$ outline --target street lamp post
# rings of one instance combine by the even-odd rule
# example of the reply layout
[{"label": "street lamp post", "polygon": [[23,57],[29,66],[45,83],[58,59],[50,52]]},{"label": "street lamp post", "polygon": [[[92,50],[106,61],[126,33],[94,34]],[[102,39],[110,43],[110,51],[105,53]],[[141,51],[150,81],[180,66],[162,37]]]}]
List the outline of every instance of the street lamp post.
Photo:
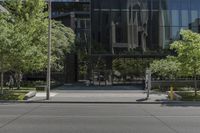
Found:
[{"label": "street lamp post", "polygon": [[50,94],[51,80],[51,0],[48,0],[48,15],[49,13],[48,17],[49,15],[48,22],[49,20],[48,25],[48,59],[47,74],[47,81],[46,96],[46,100],[49,100],[50,98]]}]

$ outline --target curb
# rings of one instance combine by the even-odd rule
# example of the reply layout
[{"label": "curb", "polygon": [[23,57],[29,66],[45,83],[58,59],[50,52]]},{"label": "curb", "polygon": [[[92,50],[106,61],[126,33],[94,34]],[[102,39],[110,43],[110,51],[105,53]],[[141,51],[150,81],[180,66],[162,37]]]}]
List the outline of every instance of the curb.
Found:
[{"label": "curb", "polygon": [[103,102],[105,101],[44,101],[46,100],[42,101],[17,101],[13,100],[9,101],[0,100],[0,103],[43,103],[52,104],[50,103],[54,104],[53,103],[57,104],[55,103],[66,104],[163,104],[178,105],[199,105],[200,107],[200,101],[197,102],[193,101],[160,101],[156,102],[158,101],[152,102],[128,102],[116,101],[112,102],[111,100],[111,102],[107,101]]}]

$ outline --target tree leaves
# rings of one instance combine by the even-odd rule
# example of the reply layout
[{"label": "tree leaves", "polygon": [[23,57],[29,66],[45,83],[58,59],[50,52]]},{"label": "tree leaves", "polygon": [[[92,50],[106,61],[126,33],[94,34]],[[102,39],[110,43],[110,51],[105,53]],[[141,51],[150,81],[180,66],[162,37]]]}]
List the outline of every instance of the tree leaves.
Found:
[{"label": "tree leaves", "polygon": [[[28,72],[33,71],[37,71],[42,70],[46,68],[47,60],[47,53],[48,31],[48,20],[47,13],[45,10],[47,6],[45,0],[25,0],[27,1],[19,0],[7,0],[3,3],[9,12],[9,14],[5,14],[0,16],[1,17],[0,22],[0,28],[1,32],[0,37],[0,42],[2,46],[0,49],[0,54],[3,53],[6,55],[4,57],[9,65],[11,70],[16,71]],[[63,65],[62,62],[66,53],[69,52],[73,45],[75,36],[73,31],[69,28],[58,22],[52,20],[53,27],[52,28],[52,62],[53,66]]]},{"label": "tree leaves", "polygon": [[200,34],[192,32],[193,31],[187,30],[181,30],[180,34],[182,38],[183,39],[174,42],[170,45],[170,49],[173,50],[175,50],[177,54],[177,56],[170,56],[165,59],[161,60],[154,61],[151,65],[151,67],[152,71],[160,76],[175,77],[176,75],[189,76],[194,76],[194,74],[200,74]]}]

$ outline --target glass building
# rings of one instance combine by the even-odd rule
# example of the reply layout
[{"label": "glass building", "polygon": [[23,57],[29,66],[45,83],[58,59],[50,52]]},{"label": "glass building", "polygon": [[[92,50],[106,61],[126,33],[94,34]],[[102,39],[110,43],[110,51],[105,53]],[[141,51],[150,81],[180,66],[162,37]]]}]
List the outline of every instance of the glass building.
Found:
[{"label": "glass building", "polygon": [[90,2],[87,0],[53,0],[52,3],[52,16],[54,20],[60,21],[66,26],[71,27],[74,31],[76,35],[76,52],[67,55],[66,58],[64,72],[64,81],[67,82],[74,82],[78,81],[79,77],[79,64],[83,64],[83,60],[79,56],[81,51],[87,52],[89,48],[88,48],[90,41],[89,42],[90,30]]},{"label": "glass building", "polygon": [[[156,58],[162,58],[174,52],[169,50],[169,45],[175,40],[180,39],[179,33],[181,29],[190,29],[195,32],[200,32],[200,0],[52,0],[52,15],[53,19],[60,21],[65,25],[72,28],[75,32],[76,36],[76,50],[74,53],[67,55],[65,63],[64,82],[75,82],[79,80],[89,80],[94,82],[98,80],[111,81],[112,83],[116,81],[133,79],[133,77],[143,77],[145,69],[148,65],[148,60],[152,60]],[[127,66],[123,71],[119,71],[123,69],[121,64],[127,64],[132,67]],[[117,76],[119,79],[115,80]]]},{"label": "glass building", "polygon": [[[69,76],[66,81],[76,81],[83,79],[89,79],[90,81],[99,80],[101,76],[103,80],[113,80],[116,74],[114,73],[120,73],[115,70],[116,62],[123,60],[123,63],[130,62],[130,60],[134,60],[132,64],[138,64],[139,60],[143,62],[147,59],[161,58],[172,53],[169,49],[169,45],[175,40],[180,39],[179,33],[181,29],[190,29],[196,32],[200,32],[200,0],[81,0],[53,0],[52,9],[53,7],[53,18],[62,21],[66,26],[70,26],[75,31],[77,39],[76,40],[77,52],[67,57],[68,63],[70,59],[70,64],[66,64],[65,74]],[[138,69],[146,69],[144,66],[137,66],[136,72],[131,74],[134,76],[128,74],[132,72],[126,72],[126,76],[132,77],[137,75],[139,77],[144,74],[144,70],[139,75],[137,72],[142,71]],[[72,75],[76,75],[76,77],[72,79]]]},{"label": "glass building", "polygon": [[[167,57],[165,55],[174,54],[169,48],[170,44],[174,41],[180,39],[179,33],[181,29],[189,29],[195,32],[200,32],[200,0],[91,0],[91,33],[90,54],[92,73],[90,77],[94,79],[95,75],[104,75],[104,77],[107,77],[107,80],[111,79],[113,83],[113,78],[120,74],[123,81],[133,79],[133,77],[144,77],[145,68],[148,67],[148,63],[146,64],[143,62],[151,62],[153,59]],[[122,71],[124,65],[127,67]],[[100,61],[101,66],[97,65]],[[137,65],[140,63],[141,65]]]},{"label": "glass building", "polygon": [[199,0],[92,0],[91,4],[92,24],[92,33],[91,54],[125,54],[129,53],[134,54],[138,53],[145,54],[160,54],[164,51],[168,49],[171,42],[180,38],[179,33],[180,29],[190,29],[196,32],[199,32],[199,28],[200,2]]}]

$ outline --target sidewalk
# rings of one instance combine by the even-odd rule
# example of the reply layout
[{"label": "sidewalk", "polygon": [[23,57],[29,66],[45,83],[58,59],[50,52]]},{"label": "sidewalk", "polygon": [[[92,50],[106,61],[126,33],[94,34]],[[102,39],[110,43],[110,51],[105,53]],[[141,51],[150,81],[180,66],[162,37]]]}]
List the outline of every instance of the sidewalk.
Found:
[{"label": "sidewalk", "polygon": [[[146,91],[138,90],[115,90],[117,91],[111,90],[54,90],[56,91],[52,91],[51,94],[50,102],[162,102],[167,101],[167,95],[165,94],[158,94],[151,92],[149,99],[146,99],[147,95],[145,92]],[[31,101],[44,101],[46,96],[46,93],[44,92],[40,92],[33,98],[28,100]]]}]

